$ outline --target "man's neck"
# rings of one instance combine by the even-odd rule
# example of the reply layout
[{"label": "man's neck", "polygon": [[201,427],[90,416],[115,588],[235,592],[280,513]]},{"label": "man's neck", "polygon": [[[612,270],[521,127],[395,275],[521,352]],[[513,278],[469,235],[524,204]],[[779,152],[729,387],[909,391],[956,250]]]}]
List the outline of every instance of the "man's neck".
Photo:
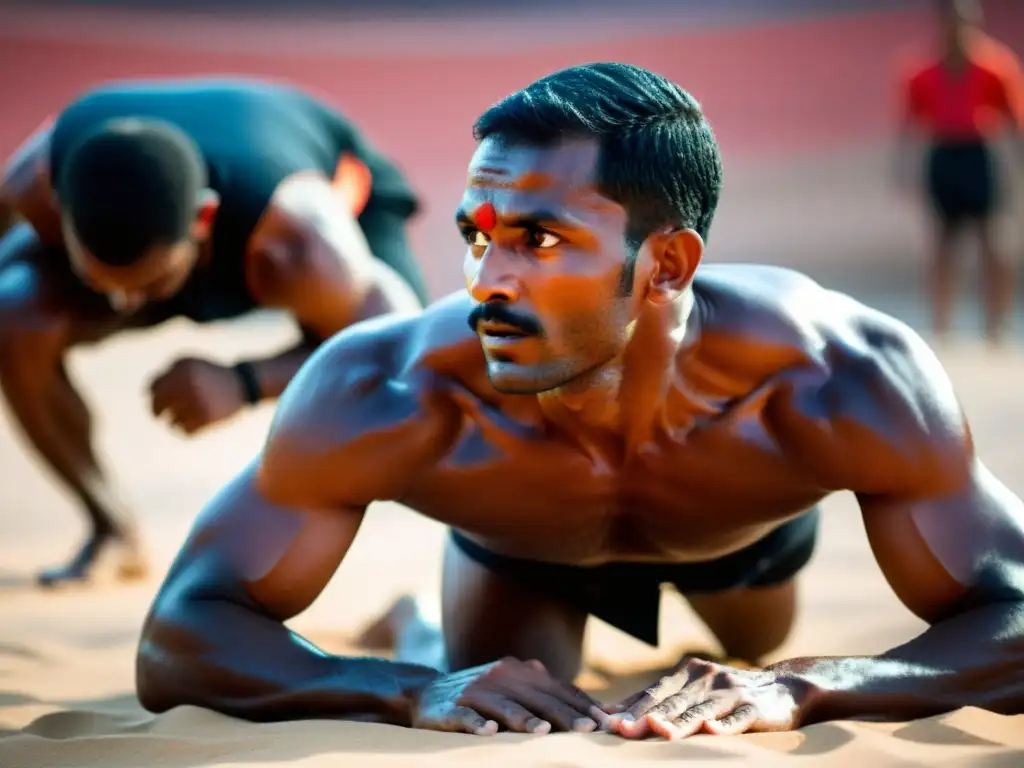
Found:
[{"label": "man's neck", "polygon": [[675,302],[661,307],[645,306],[630,330],[630,338],[622,354],[565,386],[539,395],[538,399],[543,415],[558,427],[600,447],[600,444],[619,444],[628,455],[636,452],[649,442],[664,406],[667,386],[678,363],[681,349],[693,345],[700,334],[700,313],[692,288]]}]

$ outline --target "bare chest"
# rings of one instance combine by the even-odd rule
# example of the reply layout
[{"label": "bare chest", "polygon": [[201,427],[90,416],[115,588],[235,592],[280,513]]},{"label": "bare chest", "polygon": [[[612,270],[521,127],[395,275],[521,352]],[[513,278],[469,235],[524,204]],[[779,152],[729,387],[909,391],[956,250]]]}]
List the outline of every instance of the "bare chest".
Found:
[{"label": "bare chest", "polygon": [[448,453],[415,481],[401,501],[414,509],[469,534],[496,551],[513,556],[557,562],[596,564],[612,560],[693,561],[724,555],[758,539],[781,522],[809,508],[825,495],[797,462],[787,455],[754,412],[696,425],[685,433],[661,433],[630,457],[615,456],[559,436],[513,423],[497,411],[467,419]]}]

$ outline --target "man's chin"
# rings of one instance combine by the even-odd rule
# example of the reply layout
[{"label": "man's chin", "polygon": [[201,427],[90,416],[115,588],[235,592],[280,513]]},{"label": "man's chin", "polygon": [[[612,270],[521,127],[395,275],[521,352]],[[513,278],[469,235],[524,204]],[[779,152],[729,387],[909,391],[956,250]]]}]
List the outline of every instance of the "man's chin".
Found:
[{"label": "man's chin", "polygon": [[531,366],[524,366],[508,362],[489,361],[487,367],[488,378],[495,390],[502,394],[515,395],[533,395],[554,389],[561,385],[562,381],[548,382],[542,372]]},{"label": "man's chin", "polygon": [[122,318],[130,318],[140,313],[145,305],[145,304],[127,307],[112,305],[111,306],[116,315]]}]

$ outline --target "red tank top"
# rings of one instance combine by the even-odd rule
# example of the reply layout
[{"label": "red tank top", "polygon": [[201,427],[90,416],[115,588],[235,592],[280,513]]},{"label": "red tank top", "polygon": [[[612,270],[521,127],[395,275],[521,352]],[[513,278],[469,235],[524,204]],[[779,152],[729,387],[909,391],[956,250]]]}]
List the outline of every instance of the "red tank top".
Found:
[{"label": "red tank top", "polygon": [[955,71],[945,66],[941,60],[918,58],[906,71],[902,96],[904,114],[909,123],[936,141],[968,141],[988,138],[1008,124],[1019,127],[1024,126],[1024,78],[1019,61],[1009,49],[991,38],[980,34],[970,46],[967,63],[961,71]]}]

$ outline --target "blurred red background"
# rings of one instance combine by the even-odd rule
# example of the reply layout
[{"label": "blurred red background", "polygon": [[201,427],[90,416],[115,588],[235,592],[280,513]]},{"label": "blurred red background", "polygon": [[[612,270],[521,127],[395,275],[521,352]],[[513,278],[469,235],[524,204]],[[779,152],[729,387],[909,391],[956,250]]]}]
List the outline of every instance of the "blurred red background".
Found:
[{"label": "blurred red background", "polygon": [[[473,145],[470,130],[475,117],[493,101],[555,68],[593,60],[620,60],[650,67],[677,81],[701,100],[722,143],[727,169],[726,202],[741,196],[743,180],[759,167],[806,169],[820,158],[874,147],[876,160],[893,127],[895,61],[903,47],[932,33],[929,3],[898,10],[862,11],[852,2],[796,8],[767,0],[732,13],[701,2],[707,14],[674,15],[632,4],[629,17],[607,10],[555,15],[538,9],[525,15],[439,13],[434,19],[337,18],[293,8],[289,14],[190,13],[73,7],[57,10],[5,7],[0,13],[0,67],[4,117],[0,124],[0,151],[8,152],[47,115],[85,88],[111,78],[242,73],[291,80],[326,95],[405,168],[424,200],[424,212],[416,223],[416,237],[435,295],[459,287],[461,248],[451,221]],[[759,235],[753,222],[744,236],[715,234],[714,258],[781,261],[820,268],[837,254],[823,252],[794,237],[790,245]],[[1019,51],[1024,40],[1024,2],[992,0],[986,4],[990,28]],[[861,248],[881,269],[895,257],[903,263],[912,245],[880,236],[874,246]],[[782,173],[750,202],[772,205],[773,185],[801,186],[799,177]],[[815,201],[785,192],[791,203],[787,227],[800,226],[800,208]],[[872,191],[836,200],[838,222],[843,208],[871,204]],[[758,213],[748,206],[728,219],[730,230]],[[864,224],[871,226],[873,214],[864,208]],[[891,241],[893,254],[876,253]]]}]

